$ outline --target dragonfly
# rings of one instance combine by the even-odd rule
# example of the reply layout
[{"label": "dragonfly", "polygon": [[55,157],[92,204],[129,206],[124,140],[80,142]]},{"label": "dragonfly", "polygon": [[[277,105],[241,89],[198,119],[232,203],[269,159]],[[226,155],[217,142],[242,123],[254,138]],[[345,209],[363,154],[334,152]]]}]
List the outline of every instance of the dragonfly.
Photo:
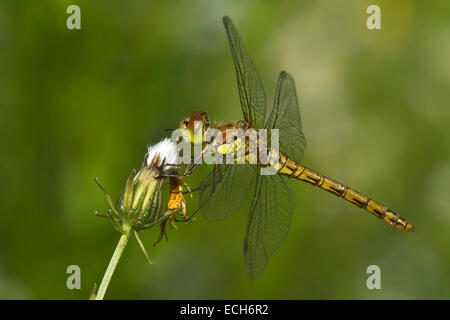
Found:
[{"label": "dragonfly", "polygon": [[[233,148],[223,147],[237,144],[246,148],[244,155],[248,156],[248,144],[241,133],[253,129],[279,129],[279,160],[275,166],[276,175],[261,175],[259,169],[267,165],[260,163],[254,164],[214,164],[213,168],[200,185],[200,208],[206,220],[219,221],[235,214],[252,195],[244,244],[244,259],[247,272],[252,279],[257,277],[265,268],[269,258],[278,248],[288,233],[296,203],[296,198],[289,180],[294,179],[309,183],[333,194],[367,211],[397,228],[406,231],[414,231],[413,225],[393,211],[380,203],[346,185],[308,168],[300,164],[306,145],[306,140],[302,130],[301,117],[294,79],[284,70],[279,75],[273,107],[266,120],[267,109],[265,93],[260,77],[250,56],[240,38],[230,18],[225,16],[223,20],[230,46],[236,72],[239,96],[244,120],[222,124],[215,129],[224,135],[223,139],[206,142],[202,139],[203,149],[226,155]],[[187,130],[192,143],[196,143],[194,129],[195,123],[201,123],[205,134],[211,129],[206,111],[197,111],[183,119],[180,125],[181,129]],[[186,170],[185,176],[191,174],[198,165],[194,164]]]}]

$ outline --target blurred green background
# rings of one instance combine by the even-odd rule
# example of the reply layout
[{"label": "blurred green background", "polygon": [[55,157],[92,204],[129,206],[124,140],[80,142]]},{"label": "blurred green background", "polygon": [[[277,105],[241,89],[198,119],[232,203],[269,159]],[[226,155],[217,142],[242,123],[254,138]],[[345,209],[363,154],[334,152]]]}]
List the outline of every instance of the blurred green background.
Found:
[{"label": "blurred green background", "polygon": [[[0,121],[1,139],[0,176],[0,299],[86,299],[95,281],[99,284],[119,237],[108,221],[94,216],[93,212],[107,210],[105,198],[92,179],[96,176],[116,199],[131,169],[140,167],[147,145],[157,142],[187,114],[202,108],[214,119],[228,121],[242,119],[231,56],[221,18],[231,16],[262,77],[271,107],[277,76],[283,68],[295,78],[308,145],[303,164],[364,192],[409,219],[416,226],[416,233],[402,233],[352,205],[307,184],[293,183],[298,202],[289,234],[260,277],[251,281],[245,272],[242,250],[248,206],[224,222],[212,223],[200,218],[194,223],[169,231],[169,241],[152,248],[159,231],[155,229],[140,233],[156,264],[149,267],[134,238],[128,245],[111,282],[106,298],[115,299],[325,299],[413,299],[450,298],[450,107],[450,3],[446,1],[205,1],[0,1]],[[366,7],[371,4],[380,5],[382,30],[366,29]],[[81,266],[81,290],[66,289],[66,267],[73,264]],[[81,9],[81,30],[66,29],[66,7],[77,3]],[[367,266],[375,264],[381,267],[381,290],[367,290]],[[195,188],[209,168],[203,168],[186,181]],[[195,201],[188,203],[190,211],[197,206]]]}]

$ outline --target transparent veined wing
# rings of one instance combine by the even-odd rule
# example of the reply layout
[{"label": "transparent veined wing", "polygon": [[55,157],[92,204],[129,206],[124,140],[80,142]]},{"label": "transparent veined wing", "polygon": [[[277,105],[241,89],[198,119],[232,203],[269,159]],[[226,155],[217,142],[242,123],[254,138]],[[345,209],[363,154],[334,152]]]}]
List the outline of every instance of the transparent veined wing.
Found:
[{"label": "transparent veined wing", "polygon": [[245,121],[249,123],[251,127],[258,129],[264,127],[266,112],[266,99],[264,89],[261,80],[255,67],[230,18],[225,15],[223,22],[227,33],[236,71],[240,99]]},{"label": "transparent veined wing", "polygon": [[274,253],[287,234],[289,229],[296,201],[295,196],[291,189],[289,182],[288,177],[277,175],[263,176],[258,174],[256,185],[255,192],[251,206],[244,246],[244,256],[246,268],[249,275],[252,279],[257,277],[264,269],[268,261],[268,257]]},{"label": "transparent veined wing", "polygon": [[300,110],[296,92],[295,83],[291,76],[287,72],[282,71],[279,77],[275,97],[274,105],[266,125],[265,128],[270,129],[279,129],[279,145],[280,152],[282,152],[296,162],[300,162],[303,157],[303,154],[306,147],[306,139],[303,133],[302,128]]},{"label": "transparent veined wing", "polygon": [[255,177],[258,169],[256,165],[233,164],[229,165],[220,164],[215,166],[213,169],[203,181],[200,187],[200,209],[203,215],[207,220],[214,221],[220,221],[236,213],[248,197],[254,185]]}]

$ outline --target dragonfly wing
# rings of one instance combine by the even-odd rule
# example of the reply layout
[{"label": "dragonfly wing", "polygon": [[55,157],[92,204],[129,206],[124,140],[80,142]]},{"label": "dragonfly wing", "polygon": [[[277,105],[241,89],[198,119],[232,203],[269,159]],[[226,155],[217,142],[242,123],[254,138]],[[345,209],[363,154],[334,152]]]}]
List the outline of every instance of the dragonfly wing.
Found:
[{"label": "dragonfly wing", "polygon": [[303,133],[302,128],[300,110],[296,92],[295,83],[292,77],[287,72],[282,71],[278,80],[274,104],[273,108],[266,125],[265,128],[270,129],[279,129],[279,150],[296,162],[300,162],[303,157],[303,154],[306,147],[306,139]]},{"label": "dragonfly wing", "polygon": [[288,181],[288,177],[277,175],[266,176],[258,175],[253,200],[251,207],[244,246],[244,253],[246,268],[249,275],[252,279],[257,277],[264,269],[268,261],[268,257],[274,253],[287,234],[289,229],[296,201],[295,196]]},{"label": "dragonfly wing", "polygon": [[227,33],[236,71],[239,93],[242,109],[244,115],[245,121],[249,123],[251,127],[258,129],[264,127],[266,112],[266,99],[264,89],[260,78],[256,69],[233,24],[230,18],[225,16],[223,22]]},{"label": "dragonfly wing", "polygon": [[202,182],[200,189],[200,203],[202,214],[207,220],[214,221],[220,221],[236,213],[248,197],[257,172],[257,166],[253,165],[236,164],[232,165],[217,165]]}]

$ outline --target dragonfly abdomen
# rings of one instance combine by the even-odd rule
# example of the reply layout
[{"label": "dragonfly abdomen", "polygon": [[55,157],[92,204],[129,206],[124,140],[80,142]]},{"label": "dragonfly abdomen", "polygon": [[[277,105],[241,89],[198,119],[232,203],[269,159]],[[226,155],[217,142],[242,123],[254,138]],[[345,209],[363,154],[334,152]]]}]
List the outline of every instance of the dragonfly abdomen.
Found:
[{"label": "dragonfly abdomen", "polygon": [[372,199],[349,187],[303,166],[280,153],[280,158],[278,170],[278,173],[312,184],[337,196],[342,198],[384,220],[399,229],[407,231],[414,231],[413,225],[403,218],[385,206]]}]

